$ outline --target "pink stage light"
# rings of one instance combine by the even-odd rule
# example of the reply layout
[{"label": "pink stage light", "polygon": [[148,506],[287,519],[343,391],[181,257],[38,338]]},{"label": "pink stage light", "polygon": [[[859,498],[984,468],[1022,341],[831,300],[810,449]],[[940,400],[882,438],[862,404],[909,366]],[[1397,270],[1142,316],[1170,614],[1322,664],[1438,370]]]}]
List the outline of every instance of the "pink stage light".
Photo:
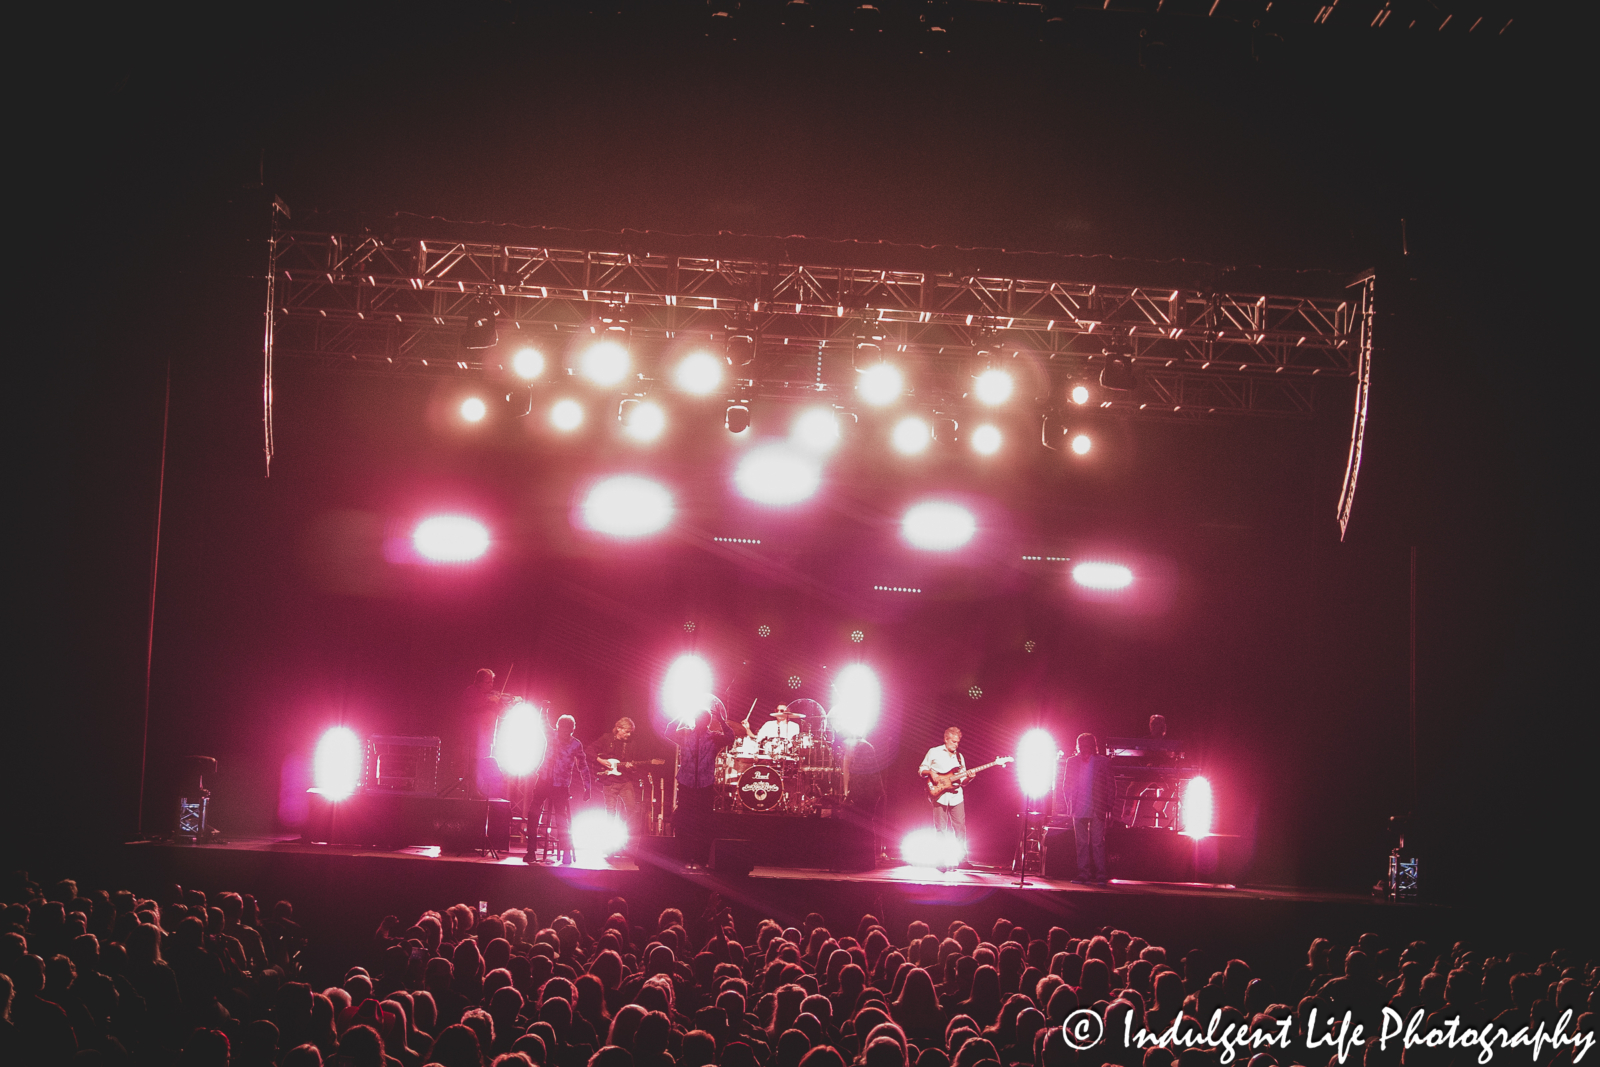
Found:
[{"label": "pink stage light", "polygon": [[516,352],[512,360],[512,370],[518,377],[530,381],[539,377],[543,373],[546,363],[545,358],[539,350],[531,347],[525,347]]},{"label": "pink stage light", "polygon": [[547,737],[538,709],[524,701],[517,701],[503,713],[496,727],[492,754],[503,774],[515,778],[525,777],[538,769],[546,753]]},{"label": "pink stage light", "polygon": [[1212,789],[1208,780],[1202,776],[1190,780],[1184,791],[1182,806],[1184,825],[1183,833],[1197,841],[1210,835],[1212,831],[1214,809]]},{"label": "pink stage light", "polygon": [[1085,385],[1079,384],[1072,388],[1070,396],[1073,403],[1080,405],[1087,403],[1090,398],[1089,390]]},{"label": "pink stage light", "polygon": [[994,406],[1004,403],[1012,394],[1015,385],[1012,376],[1006,371],[996,368],[992,368],[977,376],[974,385],[974,394],[979,401],[987,405]]},{"label": "pink stage light", "polygon": [[973,450],[982,455],[994,455],[1000,448],[1003,440],[1001,431],[991,424],[985,424],[977,427],[973,432],[970,439]]},{"label": "pink stage light", "polygon": [[902,857],[907,865],[918,867],[947,869],[957,867],[965,857],[965,844],[952,834],[943,834],[932,828],[923,828],[910,833],[902,840]]},{"label": "pink stage light", "polygon": [[556,402],[550,410],[550,420],[553,427],[562,432],[570,432],[582,425],[585,416],[583,407],[577,401],[570,398],[565,398]]},{"label": "pink stage light", "polygon": [[673,722],[686,725],[692,724],[695,714],[708,706],[713,680],[710,665],[699,655],[687,654],[678,657],[670,666],[663,681],[662,690],[663,706],[668,716]]},{"label": "pink stage light", "polygon": [[831,409],[818,407],[807,410],[799,415],[793,423],[791,434],[795,444],[804,449],[817,453],[825,453],[836,446],[840,438],[840,427],[838,417]]},{"label": "pink stage light", "polygon": [[487,413],[487,408],[483,400],[477,397],[468,397],[462,401],[459,409],[461,417],[467,422],[474,423],[482,421]]},{"label": "pink stage light", "polygon": [[313,759],[313,781],[316,788],[330,800],[339,801],[347,798],[355,792],[359,786],[363,767],[363,754],[362,743],[355,733],[346,727],[335,727],[325,732],[317,743]]},{"label": "pink stage light", "polygon": [[1016,765],[1018,780],[1024,795],[1030,798],[1038,798],[1049,794],[1054,786],[1056,768],[1059,752],[1054,738],[1044,729],[1032,729],[1023,734],[1019,741],[1016,753]]},{"label": "pink stage light", "polygon": [[1092,450],[1092,439],[1086,434],[1081,433],[1074,436],[1071,441],[1070,446],[1073,452],[1078,455],[1086,455]]},{"label": "pink stage light", "polygon": [[864,664],[851,664],[839,671],[833,685],[829,722],[835,730],[848,737],[865,737],[877,723],[882,701],[882,686],[875,672]]},{"label": "pink stage light", "polygon": [[872,406],[883,406],[891,403],[900,396],[904,386],[903,376],[899,369],[888,363],[878,363],[861,372],[857,385],[858,391],[864,401]]},{"label": "pink stage light", "polygon": [[620,343],[610,340],[601,340],[590,346],[582,355],[579,366],[580,374],[597,385],[610,386],[620,383],[628,374],[630,363],[629,353]]},{"label": "pink stage light", "polygon": [[1082,562],[1072,568],[1072,578],[1076,583],[1089,589],[1102,590],[1117,590],[1125,588],[1133,582],[1132,571],[1124,565],[1101,562]]},{"label": "pink stage light", "polygon": [[481,557],[488,549],[490,542],[489,531],[480,523],[467,517],[446,515],[428,518],[419,524],[413,534],[413,546],[420,556],[432,562],[449,563],[467,562]]},{"label": "pink stage light", "polygon": [[972,540],[976,532],[976,518],[969,510],[953,503],[934,501],[912,506],[902,518],[902,535],[909,544],[920,549],[935,551],[948,551],[960,548]]},{"label": "pink stage light", "polygon": [[820,485],[821,467],[814,457],[784,444],[770,444],[754,448],[739,461],[734,474],[735,486],[741,495],[758,503],[776,506],[790,505],[805,500],[814,494]]},{"label": "pink stage light", "polygon": [[624,475],[605,479],[589,490],[582,505],[582,522],[591,530],[615,537],[633,539],[658,532],[672,520],[674,509],[671,494],[660,484],[641,477]]},{"label": "pink stage light", "polygon": [[895,450],[904,455],[915,455],[926,451],[932,440],[931,426],[924,420],[915,416],[908,416],[898,422],[892,430],[891,442]]}]

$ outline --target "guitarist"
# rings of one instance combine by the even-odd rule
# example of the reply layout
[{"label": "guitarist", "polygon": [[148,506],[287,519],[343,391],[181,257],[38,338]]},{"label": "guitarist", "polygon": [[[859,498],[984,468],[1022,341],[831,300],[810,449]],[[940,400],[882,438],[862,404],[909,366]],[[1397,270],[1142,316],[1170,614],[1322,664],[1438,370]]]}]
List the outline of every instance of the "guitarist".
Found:
[{"label": "guitarist", "polygon": [[[942,744],[928,750],[917,772],[932,785],[936,782],[935,775],[942,776],[966,771],[965,759],[959,752],[962,735],[960,728],[952,726],[944,731]],[[935,800],[935,829],[942,834],[953,834],[961,844],[964,854],[966,839],[966,826],[963,791],[958,783],[956,788],[950,789]]]},{"label": "guitarist", "polygon": [[621,818],[631,837],[639,833],[636,821],[639,812],[642,777],[641,768],[649,761],[638,761],[631,741],[637,725],[629,716],[617,719],[609,733],[594,743],[592,755],[596,779],[601,783],[607,813]]}]

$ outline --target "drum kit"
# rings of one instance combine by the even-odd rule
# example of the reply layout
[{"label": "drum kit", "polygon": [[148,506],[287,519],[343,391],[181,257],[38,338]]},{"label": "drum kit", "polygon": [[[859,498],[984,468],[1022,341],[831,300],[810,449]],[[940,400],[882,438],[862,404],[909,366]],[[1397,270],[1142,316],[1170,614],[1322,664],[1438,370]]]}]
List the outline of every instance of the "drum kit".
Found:
[{"label": "drum kit", "polygon": [[[786,719],[779,717],[776,736],[745,737],[720,753],[716,773],[715,810],[735,813],[828,816],[844,803],[844,767],[826,714],[814,701],[804,700],[789,706]],[[808,714],[805,705],[815,709]]]}]

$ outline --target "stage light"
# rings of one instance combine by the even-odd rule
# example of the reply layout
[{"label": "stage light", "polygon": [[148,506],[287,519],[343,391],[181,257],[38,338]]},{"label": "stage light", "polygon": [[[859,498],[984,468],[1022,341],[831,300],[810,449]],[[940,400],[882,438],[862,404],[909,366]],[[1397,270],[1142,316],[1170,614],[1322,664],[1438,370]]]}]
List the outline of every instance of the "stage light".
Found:
[{"label": "stage light", "polygon": [[881,683],[871,668],[863,664],[851,664],[839,671],[832,686],[832,707],[829,713],[829,723],[835,730],[848,737],[864,737],[876,725],[882,700]]},{"label": "stage light", "polygon": [[953,834],[944,834],[932,828],[923,828],[910,833],[902,840],[902,857],[909,866],[948,869],[957,867],[965,857],[965,843]]},{"label": "stage light", "polygon": [[351,796],[359,787],[363,764],[363,750],[361,741],[353,731],[345,727],[335,727],[325,732],[318,741],[313,758],[313,780],[317,789],[330,800],[339,801]]},{"label": "stage light", "polygon": [[992,455],[999,450],[1002,442],[1002,436],[1000,430],[991,424],[983,424],[974,429],[971,439],[973,449],[981,455]]},{"label": "stage light", "polygon": [[674,372],[674,380],[679,388],[691,394],[704,396],[713,393],[722,382],[724,361],[704,351],[696,351],[685,356],[678,364]]},{"label": "stage light", "polygon": [[592,807],[573,813],[570,830],[573,849],[580,863],[590,860],[602,860],[624,849],[628,842],[628,831],[622,820],[617,816],[610,814],[602,807]]},{"label": "stage light", "polygon": [[773,444],[754,449],[741,459],[735,471],[734,479],[737,490],[748,499],[767,505],[790,505],[808,498],[819,488],[821,468],[814,458],[785,445]]},{"label": "stage light", "polygon": [[666,421],[664,412],[659,405],[651,401],[629,403],[624,419],[623,430],[632,439],[642,442],[650,442],[659,437],[664,430]]},{"label": "stage light", "polygon": [[413,534],[413,546],[423,558],[436,562],[464,562],[476,559],[485,553],[490,543],[488,530],[479,522],[462,516],[435,516],[420,522]]},{"label": "stage light", "polygon": [[885,406],[900,397],[904,384],[903,376],[899,369],[888,363],[878,363],[861,372],[858,382],[858,392],[865,402],[874,406]]},{"label": "stage light", "polygon": [[662,692],[663,707],[668,717],[676,723],[692,725],[695,714],[707,706],[712,688],[712,673],[709,665],[701,656],[686,654],[678,657],[670,666],[663,681]]},{"label": "stage light", "polygon": [[1190,780],[1184,791],[1182,806],[1184,825],[1183,833],[1196,840],[1210,836],[1213,822],[1213,794],[1209,781],[1203,777],[1197,777]]},{"label": "stage light", "polygon": [[620,383],[627,375],[630,361],[627,350],[617,341],[601,340],[593,344],[584,352],[580,362],[580,373],[598,386],[611,386]]},{"label": "stage light", "polygon": [[725,425],[729,432],[735,434],[742,434],[748,430],[751,420],[749,406],[738,404],[727,407],[725,418]]},{"label": "stage light", "polygon": [[557,401],[552,407],[550,413],[551,424],[558,430],[564,432],[570,432],[582,425],[585,416],[583,407],[575,400],[568,398]]},{"label": "stage light", "polygon": [[826,452],[836,445],[840,436],[839,420],[832,410],[821,408],[812,408],[799,415],[793,424],[791,436],[798,445],[815,452]]},{"label": "stage light", "polygon": [[906,512],[902,520],[902,535],[912,546],[926,550],[947,551],[962,547],[972,539],[976,531],[976,520],[972,512],[956,504],[935,501],[915,505]]},{"label": "stage light", "polygon": [[487,407],[482,399],[474,396],[463,400],[459,409],[461,417],[468,422],[474,423],[482,421],[487,413]]},{"label": "stage light", "polygon": [[1087,403],[1090,398],[1090,393],[1088,387],[1082,384],[1077,384],[1072,387],[1070,394],[1070,398],[1073,403],[1080,405]]},{"label": "stage light", "polygon": [[1016,754],[1016,764],[1018,780],[1024,795],[1030,798],[1038,798],[1050,794],[1054,784],[1058,752],[1056,742],[1048,732],[1042,729],[1033,729],[1024,733],[1019,741]]},{"label": "stage light", "polygon": [[978,375],[974,384],[974,394],[981,403],[992,406],[1002,404],[1012,395],[1014,384],[1012,376],[1006,371],[996,368],[991,368]]},{"label": "stage light", "polygon": [[602,480],[590,489],[582,504],[583,522],[589,529],[615,537],[635,538],[658,532],[672,519],[674,509],[672,497],[665,487],[642,477],[623,475]]},{"label": "stage light", "polygon": [[1124,588],[1131,584],[1133,577],[1131,570],[1124,565],[1100,562],[1083,562],[1074,566],[1071,573],[1074,582],[1087,588],[1099,590],[1115,590]]},{"label": "stage light", "polygon": [[546,753],[547,734],[538,709],[525,701],[517,701],[507,708],[497,723],[493,747],[493,756],[500,769],[506,776],[515,778],[526,777],[538,769]]},{"label": "stage light", "polygon": [[1107,354],[1107,361],[1100,374],[1100,383],[1103,388],[1115,391],[1131,391],[1137,387],[1131,361],[1128,357]]},{"label": "stage light", "polygon": [[1072,438],[1070,447],[1075,454],[1080,455],[1086,455],[1092,449],[1092,439],[1086,434],[1079,433]]},{"label": "stage light", "polygon": [[906,455],[915,455],[924,452],[932,441],[931,430],[927,422],[920,418],[912,416],[900,420],[895,426],[891,435],[891,442],[896,451]]},{"label": "stage light", "polygon": [[534,380],[543,374],[545,367],[545,358],[539,350],[531,347],[524,347],[516,352],[512,360],[512,370],[516,375],[525,380]]}]

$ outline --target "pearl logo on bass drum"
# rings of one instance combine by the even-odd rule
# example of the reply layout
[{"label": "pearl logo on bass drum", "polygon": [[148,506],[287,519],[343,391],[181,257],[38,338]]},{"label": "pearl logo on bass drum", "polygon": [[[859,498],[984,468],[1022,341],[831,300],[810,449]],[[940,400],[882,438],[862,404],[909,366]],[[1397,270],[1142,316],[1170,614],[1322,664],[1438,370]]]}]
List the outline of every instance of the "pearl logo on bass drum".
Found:
[{"label": "pearl logo on bass drum", "polygon": [[743,772],[738,781],[737,791],[740,801],[744,807],[752,811],[764,812],[779,808],[783,794],[782,774],[779,768],[768,765],[755,765]]}]

